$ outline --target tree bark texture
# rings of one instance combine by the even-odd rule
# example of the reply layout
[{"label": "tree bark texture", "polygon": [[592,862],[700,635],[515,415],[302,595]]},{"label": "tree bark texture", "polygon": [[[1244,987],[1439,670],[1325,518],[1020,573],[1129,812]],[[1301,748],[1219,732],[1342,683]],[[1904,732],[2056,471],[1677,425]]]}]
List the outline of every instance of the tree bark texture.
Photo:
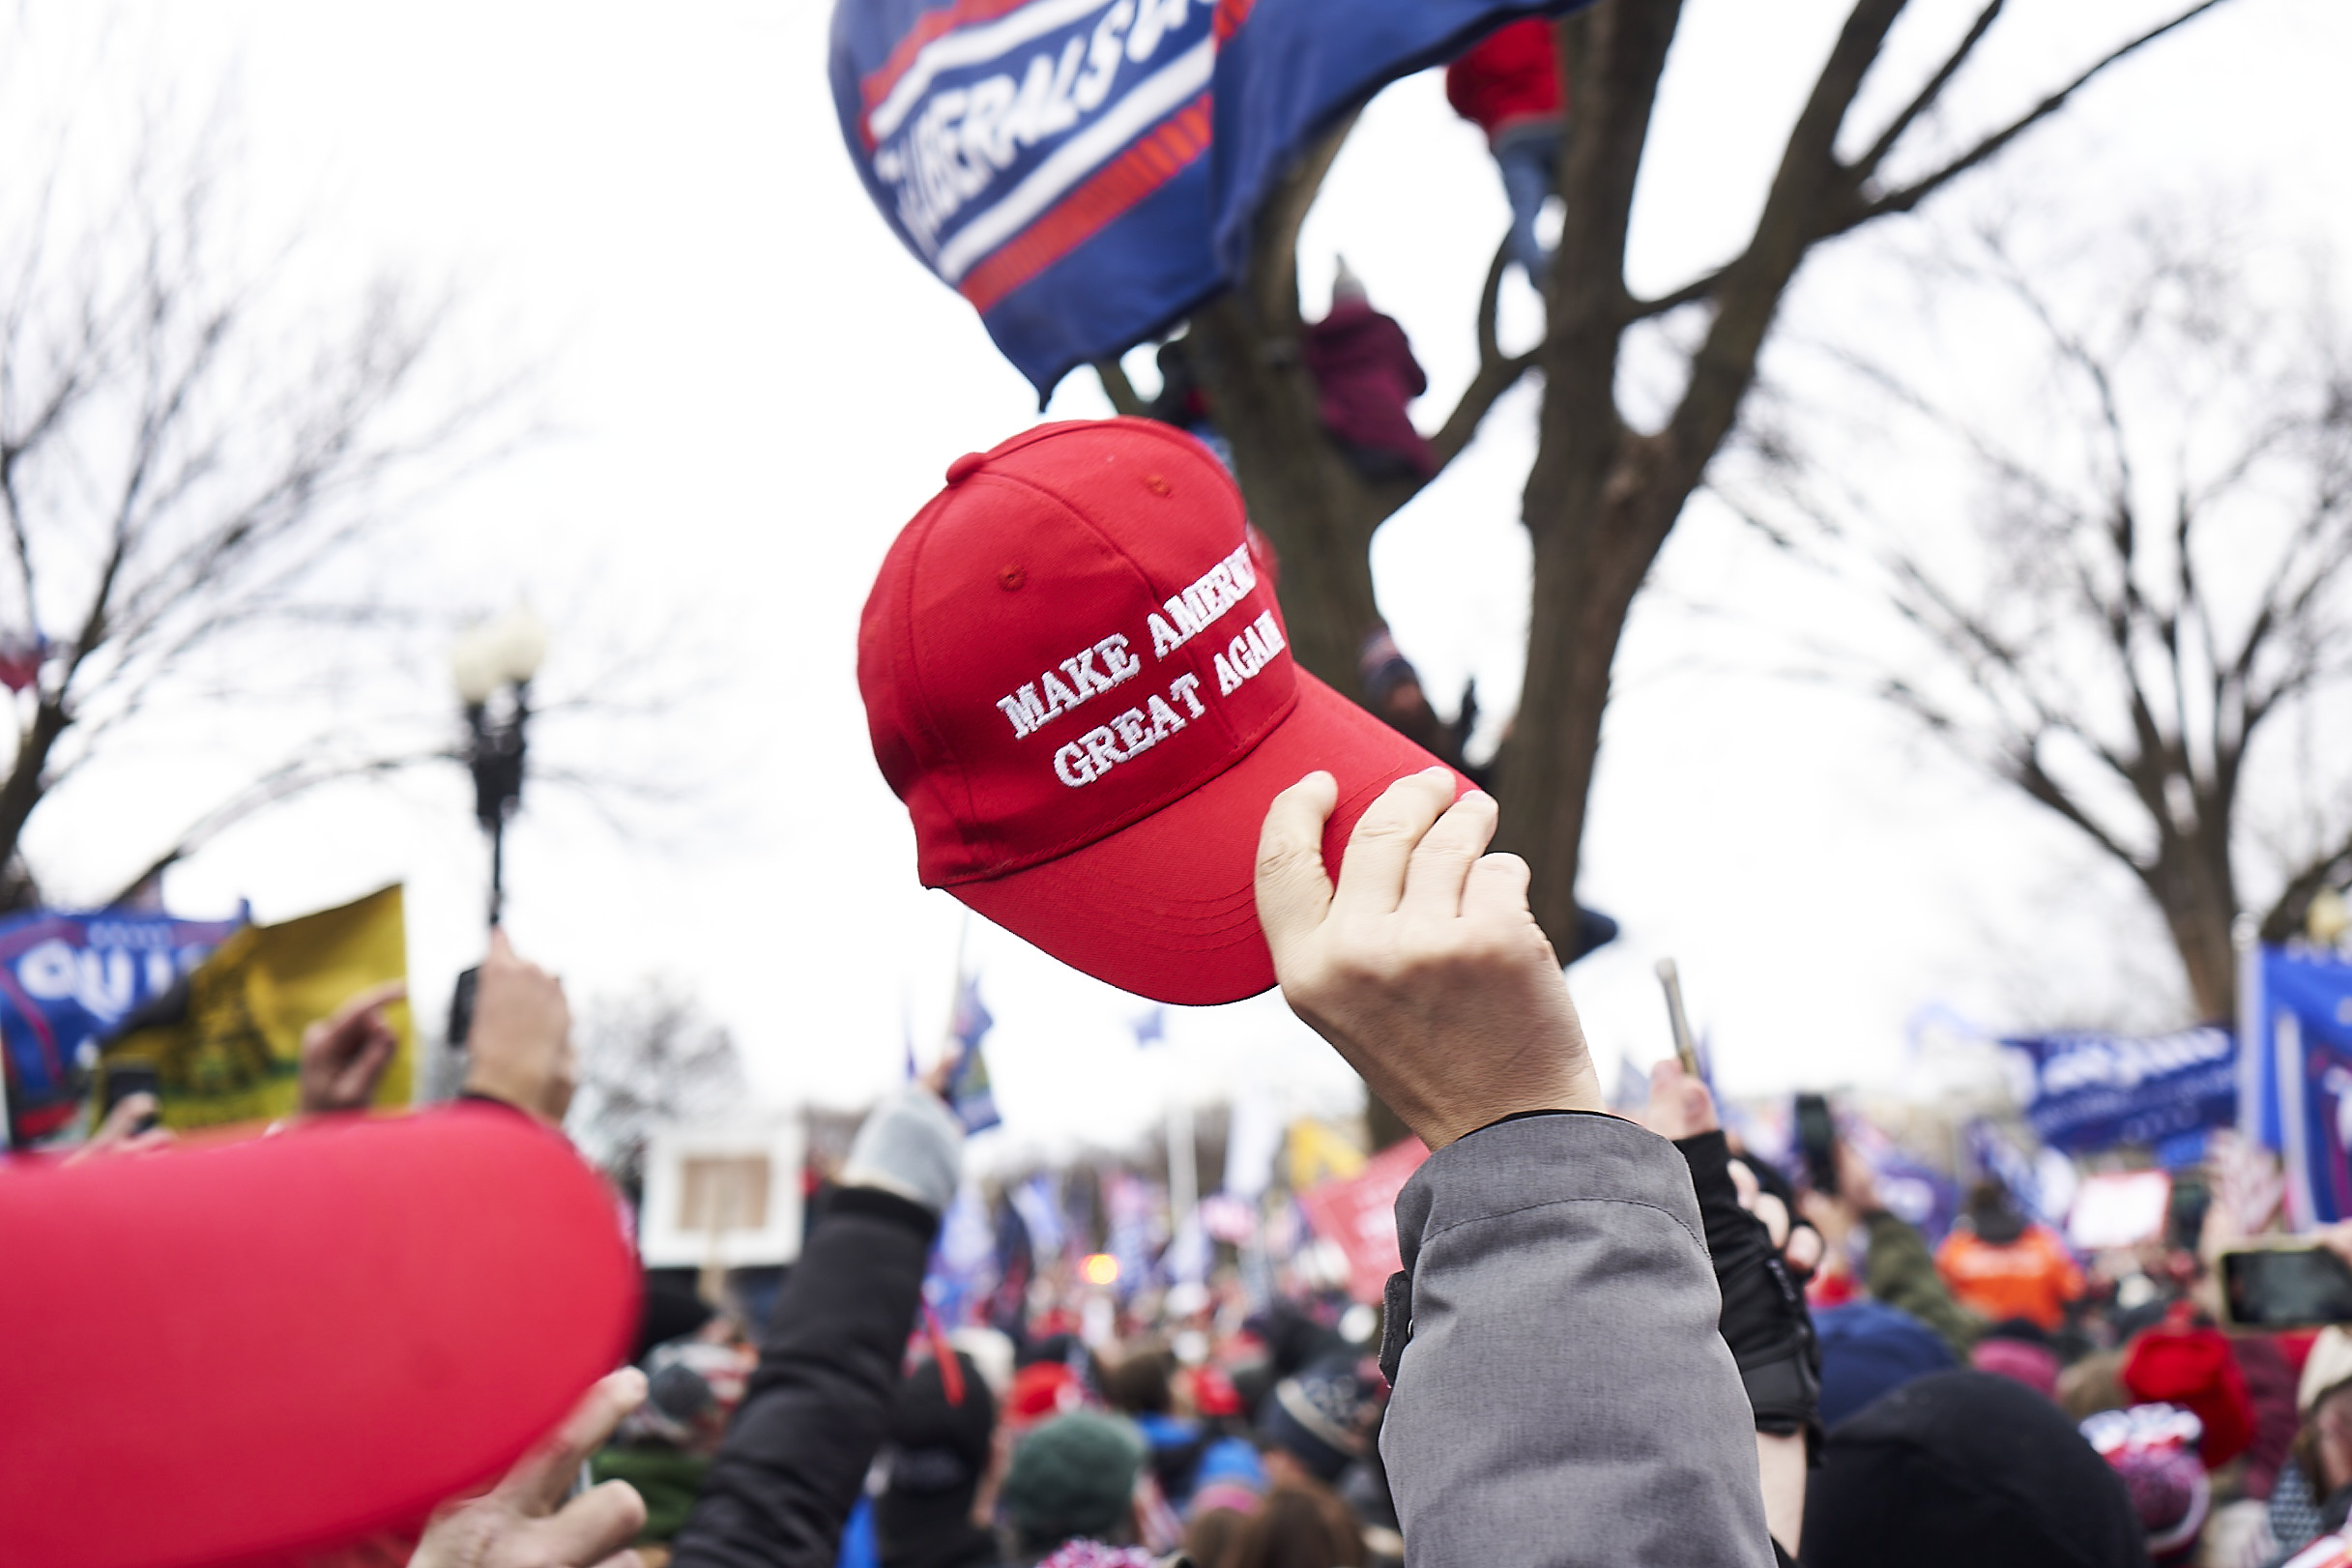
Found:
[{"label": "tree bark texture", "polygon": [[[1842,160],[1836,147],[1846,117],[1906,0],[1855,0],[1789,135],[1755,229],[1738,256],[1659,300],[1636,300],[1623,282],[1630,216],[1659,82],[1680,19],[1681,0],[1601,0],[1556,28],[1573,121],[1558,177],[1568,218],[1545,285],[1549,328],[1537,351],[1506,360],[1495,342],[1495,305],[1504,263],[1497,254],[1479,311],[1480,371],[1431,445],[1441,464],[1462,450],[1492,402],[1530,366],[1545,376],[1538,450],[1522,501],[1533,555],[1529,636],[1520,711],[1498,763],[1499,844],[1530,861],[1536,917],[1558,940],[1576,929],[1576,883],[1615,653],[1634,599],[1679,514],[1735,424],[1783,297],[1811,247],[1885,215],[1907,212],[2058,110],[2098,73],[2222,0],[2202,0],[2110,51],[2016,119],[1907,184],[1886,185],[1882,167],[1907,131],[1931,109],[2000,14],[2003,0],[1987,0],[1968,29],[1860,156]],[[1297,355],[1296,232],[1348,128],[1343,124],[1305,160],[1262,213],[1249,282],[1193,321],[1200,362],[1254,519],[1282,557],[1280,594],[1299,661],[1345,693],[1361,696],[1355,658],[1379,618],[1368,560],[1373,532],[1418,485],[1366,486],[1321,432],[1313,384]],[[1615,387],[1623,334],[1641,321],[1688,305],[1708,311],[1682,397],[1658,430],[1633,430],[1617,409]]]}]

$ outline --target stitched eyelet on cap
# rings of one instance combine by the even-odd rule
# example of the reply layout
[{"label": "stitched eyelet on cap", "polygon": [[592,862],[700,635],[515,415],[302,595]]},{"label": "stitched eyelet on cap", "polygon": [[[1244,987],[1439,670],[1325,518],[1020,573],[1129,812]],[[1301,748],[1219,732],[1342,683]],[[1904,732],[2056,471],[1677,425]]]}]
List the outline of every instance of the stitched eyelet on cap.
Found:
[{"label": "stitched eyelet on cap", "polygon": [[1000,586],[1008,592],[1020,590],[1025,584],[1027,579],[1026,568],[1017,565],[1011,565],[1004,567],[999,574]]},{"label": "stitched eyelet on cap", "polygon": [[982,466],[986,460],[986,454],[974,451],[963,454],[953,460],[945,471],[945,482],[951,485],[960,482]]},{"label": "stitched eyelet on cap", "polygon": [[1165,497],[1172,493],[1172,485],[1164,477],[1156,473],[1152,473],[1143,476],[1143,482],[1146,488],[1155,495]]}]

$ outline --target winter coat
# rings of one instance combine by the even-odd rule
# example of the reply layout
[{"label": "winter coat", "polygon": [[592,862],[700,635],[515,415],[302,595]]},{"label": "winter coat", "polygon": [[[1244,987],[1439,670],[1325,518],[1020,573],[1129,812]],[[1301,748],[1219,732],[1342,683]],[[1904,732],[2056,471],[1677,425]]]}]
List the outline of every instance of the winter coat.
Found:
[{"label": "winter coat", "polygon": [[1320,388],[1319,413],[1325,427],[1342,442],[1401,456],[1424,477],[1435,470],[1426,441],[1412,424],[1406,405],[1428,389],[1426,376],[1414,357],[1401,325],[1360,299],[1339,302],[1325,318],[1304,329],[1301,357]]},{"label": "winter coat", "polygon": [[915,1203],[877,1189],[848,1186],[833,1191],[778,1299],[761,1357],[686,1524],[674,1543],[673,1568],[834,1568],[843,1527],[885,1436],[893,1407],[904,1348],[918,1307],[924,1268],[939,1219]]},{"label": "winter coat", "polygon": [[1379,1440],[1409,1560],[1417,1568],[1557,1562],[1764,1568],[1777,1560],[1762,1510],[1752,1413],[1741,1377],[1718,1328],[1719,1298],[1689,1168],[1671,1144],[1627,1121],[1599,1114],[1553,1113],[1505,1119],[1434,1152],[1401,1192],[1395,1208],[1405,1271],[1391,1280],[1382,1360],[1395,1383]]},{"label": "winter coat", "polygon": [[1862,1215],[1868,1242],[1865,1287],[1873,1298],[1905,1313],[1932,1329],[1963,1362],[1988,1325],[1958,1303],[1939,1272],[1922,1233],[1899,1217],[1880,1208]]},{"label": "winter coat", "polygon": [[2015,1241],[1999,1245],[1966,1231],[1956,1230],[1936,1252],[1936,1265],[1957,1300],[1991,1322],[2022,1318],[2048,1331],[2063,1324],[2065,1305],[2084,1294],[2085,1278],[2058,1236],[2046,1226],[2032,1225]]},{"label": "winter coat", "polygon": [[1446,95],[1456,112],[1487,131],[1491,142],[1509,130],[1527,123],[1557,120],[1564,114],[1565,101],[1550,22],[1532,17],[1497,29],[1448,67],[1445,75]]}]

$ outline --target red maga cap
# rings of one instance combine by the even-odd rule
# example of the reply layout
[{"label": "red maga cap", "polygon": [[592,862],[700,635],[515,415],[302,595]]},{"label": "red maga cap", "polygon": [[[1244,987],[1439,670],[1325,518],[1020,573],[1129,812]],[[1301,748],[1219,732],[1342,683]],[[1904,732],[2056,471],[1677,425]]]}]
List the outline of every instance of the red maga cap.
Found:
[{"label": "red maga cap", "polygon": [[461,1106],[408,1118],[346,1120],[242,1144],[99,1159],[62,1170],[26,1161],[0,1167],[0,1253],[11,1272],[0,1321],[0,1563],[119,1568],[205,1568],[299,1562],[379,1529],[417,1525],[439,1501],[486,1485],[555,1426],[594,1380],[627,1357],[641,1286],[608,1192],[562,1138],[503,1108]]},{"label": "red maga cap", "polygon": [[1242,499],[1226,470],[1194,439],[1156,421],[1120,419],[1044,424],[949,466],[946,487],[907,525],[888,553],[862,615],[857,667],[878,764],[915,822],[920,878],[1076,968],[1150,999],[1189,1005],[1232,1002],[1268,989],[1275,976],[1254,908],[1253,872],[1262,822],[1272,796],[1319,768],[1336,775],[1340,796],[1322,848],[1333,873],[1353,822],[1388,784],[1437,760],[1295,665],[1267,573],[1249,546]]}]

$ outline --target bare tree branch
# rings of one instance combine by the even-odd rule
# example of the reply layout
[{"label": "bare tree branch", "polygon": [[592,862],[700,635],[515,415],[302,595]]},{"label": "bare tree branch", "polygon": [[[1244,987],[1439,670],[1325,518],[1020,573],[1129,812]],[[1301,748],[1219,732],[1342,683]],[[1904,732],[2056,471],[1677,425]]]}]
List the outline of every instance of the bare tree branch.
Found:
[{"label": "bare tree branch", "polygon": [[1147,406],[1138,394],[1120,363],[1115,358],[1094,362],[1092,366],[1116,413],[1122,416],[1139,418],[1147,416]]},{"label": "bare tree branch", "polygon": [[1902,110],[1899,112],[1872,146],[1848,167],[1849,175],[1857,184],[1873,176],[1902,136],[1936,102],[1997,19],[2006,0],[1989,0],[1963,38]]},{"label": "bare tree branch", "polygon": [[2202,0],[2197,4],[2118,46],[2046,98],[2025,114],[1980,140],[1972,148],[1931,173],[1900,188],[1861,201],[1857,207],[1823,232],[1823,237],[1844,233],[1884,216],[1911,211],[1953,180],[1990,160],[2035,126],[2062,109],[2075,94],[2112,66],[2226,0]]},{"label": "bare tree branch", "polygon": [[291,760],[265,773],[194,822],[106,902],[107,907],[127,902],[144,886],[233,827],[269,808],[332,783],[390,775],[428,762],[463,760],[447,750],[367,758],[354,762],[319,764],[303,757]]},{"label": "bare tree branch", "polygon": [[1479,353],[1479,366],[1438,432],[1428,439],[1437,471],[1440,471],[1466,449],[1494,403],[1535,364],[1541,348],[1508,358],[1501,353],[1497,334],[1499,290],[1510,260],[1507,244],[1497,249],[1485,278],[1476,318],[1476,334]]}]

